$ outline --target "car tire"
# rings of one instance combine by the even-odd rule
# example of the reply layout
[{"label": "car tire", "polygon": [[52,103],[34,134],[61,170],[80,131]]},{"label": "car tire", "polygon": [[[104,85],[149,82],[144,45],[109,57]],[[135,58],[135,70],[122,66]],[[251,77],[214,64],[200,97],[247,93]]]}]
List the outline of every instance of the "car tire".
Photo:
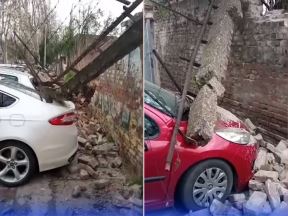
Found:
[{"label": "car tire", "polygon": [[[13,187],[22,185],[28,182],[35,173],[37,169],[37,160],[34,154],[30,148],[24,144],[16,142],[10,141],[9,142],[1,143],[0,148],[0,174],[4,169],[9,170],[5,178],[5,174],[0,176],[0,184],[9,187]],[[13,160],[12,158],[12,151],[16,152]],[[18,172],[18,178],[16,178],[15,171],[16,169]],[[4,159],[9,159],[10,163],[8,162],[4,163]],[[10,164],[12,160],[15,164]],[[12,179],[14,175],[14,181]],[[10,151],[10,156],[8,155]],[[3,155],[5,156],[3,159]]]},{"label": "car tire", "polygon": [[[178,197],[180,201],[181,206],[188,210],[198,210],[207,207],[208,203],[210,204],[215,197],[221,201],[224,201],[231,192],[233,185],[233,173],[230,166],[226,162],[219,160],[214,159],[202,162],[195,166],[190,169],[184,176],[181,181],[179,186]],[[207,194],[208,198],[208,202],[206,202],[206,205],[199,205],[199,203],[203,194]],[[208,171],[213,174],[209,175],[216,178],[213,182],[210,177],[210,181],[215,183],[205,183],[204,176],[208,177]],[[220,171],[218,184],[217,183],[217,175]],[[221,187],[216,187],[220,185],[224,185]],[[227,181],[227,184],[224,182]]]}]

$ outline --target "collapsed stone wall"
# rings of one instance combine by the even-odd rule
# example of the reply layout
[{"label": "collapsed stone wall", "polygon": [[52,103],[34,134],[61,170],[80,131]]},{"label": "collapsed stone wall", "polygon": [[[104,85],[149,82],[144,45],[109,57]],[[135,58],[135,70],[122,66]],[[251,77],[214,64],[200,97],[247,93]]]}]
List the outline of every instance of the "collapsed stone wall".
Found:
[{"label": "collapsed stone wall", "polygon": [[[143,47],[139,47],[116,63],[96,79],[90,82],[86,88],[83,88],[83,92],[87,98],[87,101],[90,101],[89,107],[91,112],[99,122],[104,129],[118,146],[120,155],[127,168],[133,172],[129,173],[136,176],[134,177],[142,177],[143,151],[143,145],[142,141],[143,135],[143,97],[143,75],[142,66],[143,66],[142,57]],[[80,70],[95,59],[99,54],[99,49],[95,47],[92,51],[77,64],[76,68]],[[74,58],[80,54],[87,47],[93,42],[94,37],[80,41],[77,45]],[[108,37],[100,47],[101,49],[105,50],[112,42],[114,38]]]},{"label": "collapsed stone wall", "polygon": [[110,68],[96,80],[93,81],[93,87],[95,88],[95,92],[91,100],[90,106],[94,115],[96,115],[113,139],[119,146],[120,154],[132,169],[134,174],[141,178],[142,174],[143,154],[143,144],[142,140],[143,136],[143,111],[142,107],[143,101],[142,97],[143,93],[143,76],[141,54],[143,48],[138,48]]},{"label": "collapsed stone wall", "polygon": [[279,142],[282,139],[288,138],[288,43],[288,16],[279,11],[273,11],[265,17],[260,17],[259,3],[255,5],[252,1],[253,4],[248,4],[244,13],[245,18],[242,31],[238,30],[234,35],[231,50],[232,50],[227,73],[227,78],[224,83],[226,89],[223,106],[243,118],[249,118],[258,126],[264,137],[266,139],[273,143]]}]

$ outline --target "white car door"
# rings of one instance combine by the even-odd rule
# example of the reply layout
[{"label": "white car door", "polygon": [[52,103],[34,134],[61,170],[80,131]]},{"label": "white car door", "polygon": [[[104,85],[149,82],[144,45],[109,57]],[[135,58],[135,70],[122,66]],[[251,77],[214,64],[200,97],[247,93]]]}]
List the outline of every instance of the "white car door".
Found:
[{"label": "white car door", "polygon": [[15,97],[7,93],[0,90],[0,131],[4,133],[1,133],[0,136],[5,136],[5,134],[10,134],[11,131],[10,131],[12,127],[18,127],[23,126],[24,122],[24,116],[21,114],[15,113],[13,112],[13,108],[14,104],[16,104],[18,99]]}]

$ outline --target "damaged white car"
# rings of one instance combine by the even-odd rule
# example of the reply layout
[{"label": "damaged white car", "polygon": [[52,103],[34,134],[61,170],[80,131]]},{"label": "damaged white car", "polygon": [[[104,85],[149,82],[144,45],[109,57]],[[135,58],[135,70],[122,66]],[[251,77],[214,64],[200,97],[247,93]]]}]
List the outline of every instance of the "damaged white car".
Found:
[{"label": "damaged white car", "polygon": [[76,117],[73,103],[68,102],[58,103],[59,102],[48,103],[34,90],[18,83],[10,79],[2,79],[0,82],[0,183],[7,186],[17,186],[25,183],[31,178],[34,173],[52,169],[66,165],[72,160],[77,150],[77,129],[75,125],[75,121]]}]

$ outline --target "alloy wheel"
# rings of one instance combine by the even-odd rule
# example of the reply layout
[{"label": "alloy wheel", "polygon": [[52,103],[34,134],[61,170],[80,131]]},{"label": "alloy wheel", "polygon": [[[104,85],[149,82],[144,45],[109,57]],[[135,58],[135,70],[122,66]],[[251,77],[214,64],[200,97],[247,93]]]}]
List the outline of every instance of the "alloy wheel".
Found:
[{"label": "alloy wheel", "polygon": [[5,182],[10,183],[16,183],[20,181],[24,178],[25,178],[29,171],[30,165],[28,157],[26,153],[21,149],[17,147],[13,146],[9,146],[4,148],[0,150],[0,179]]},{"label": "alloy wheel", "polygon": [[215,168],[209,168],[203,171],[198,177],[193,187],[193,198],[197,205],[201,207],[207,207],[212,203],[213,199],[221,199],[224,195],[228,185],[228,178],[226,174],[222,169],[214,167]]}]

